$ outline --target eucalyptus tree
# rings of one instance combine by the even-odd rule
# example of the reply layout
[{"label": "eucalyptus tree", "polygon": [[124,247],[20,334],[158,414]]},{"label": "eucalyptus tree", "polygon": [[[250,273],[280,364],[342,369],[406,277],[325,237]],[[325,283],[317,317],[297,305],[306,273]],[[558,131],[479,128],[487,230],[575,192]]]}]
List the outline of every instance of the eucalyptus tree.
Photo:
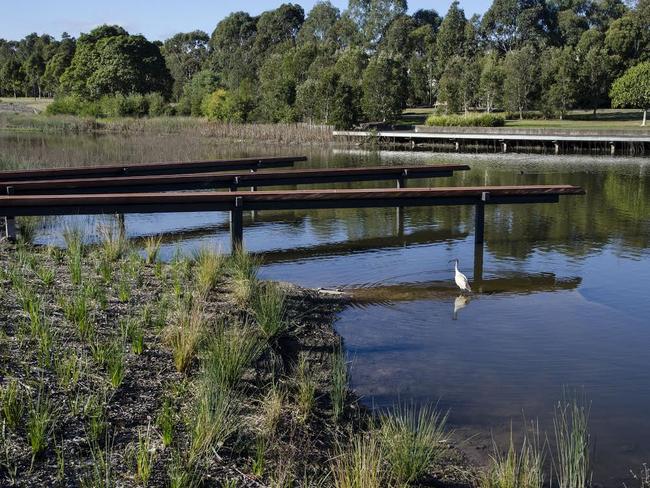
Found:
[{"label": "eucalyptus tree", "polygon": [[632,65],[636,62],[650,60],[650,0],[639,0],[634,8],[618,19],[612,22],[606,34],[605,43],[609,51],[615,58],[622,70]]},{"label": "eucalyptus tree", "polygon": [[480,64],[479,93],[479,98],[488,114],[503,101],[503,92],[504,72],[501,58],[494,52],[489,52],[481,59]]},{"label": "eucalyptus tree", "polygon": [[0,82],[4,90],[8,93],[16,97],[20,94],[23,95],[24,75],[21,69],[21,64],[15,55],[10,56],[12,57],[7,57],[4,62],[0,67]]},{"label": "eucalyptus tree", "polygon": [[578,103],[582,106],[591,108],[595,116],[598,108],[608,103],[608,92],[611,85],[614,68],[614,61],[607,51],[604,43],[605,35],[596,28],[584,32],[575,50],[577,66],[577,76],[576,88],[578,92]]},{"label": "eucalyptus tree", "polygon": [[370,120],[385,122],[397,118],[405,106],[407,81],[406,71],[403,63],[384,53],[380,53],[371,59],[363,74],[362,85],[362,107],[365,114]]},{"label": "eucalyptus tree", "polygon": [[436,60],[438,72],[443,73],[446,67],[448,60],[454,56],[463,56],[465,49],[466,33],[465,26],[467,22],[464,12],[459,6],[459,2],[454,0],[450,6],[448,11],[441,24],[436,37]]},{"label": "eucalyptus tree", "polygon": [[408,9],[407,0],[349,0],[348,11],[349,15],[356,23],[363,34],[366,46],[371,47],[377,46],[381,40],[389,25],[398,17],[406,14]]},{"label": "eucalyptus tree", "polygon": [[277,9],[264,12],[258,17],[256,25],[256,34],[253,48],[259,64],[270,54],[294,44],[305,19],[304,10],[299,4],[281,4]]},{"label": "eucalyptus tree", "polygon": [[314,6],[307,16],[298,33],[297,42],[324,42],[331,39],[330,34],[332,30],[340,18],[340,13],[339,9],[335,7],[328,1],[319,1]]},{"label": "eucalyptus tree", "polygon": [[567,112],[572,107],[576,100],[577,88],[577,73],[576,56],[574,50],[570,45],[562,48],[550,48],[542,53],[541,74],[541,82],[543,91],[542,96],[542,110],[549,116],[558,115],[561,121]]},{"label": "eucalyptus tree", "polygon": [[208,45],[210,38],[207,33],[200,30],[189,32],[176,34],[164,42],[161,51],[165,59],[166,64],[174,80],[173,93],[174,99],[178,99],[182,92],[184,86],[196,73],[202,69],[205,64],[208,57]]},{"label": "eucalyptus tree", "polygon": [[533,102],[533,96],[537,88],[539,73],[538,54],[536,49],[530,45],[526,45],[519,49],[510,51],[506,56],[504,62],[504,82],[505,100],[510,110],[518,112],[520,119],[523,119],[523,112],[531,107]]},{"label": "eucalyptus tree", "polygon": [[231,89],[236,88],[244,80],[254,80],[256,76],[256,70],[258,63],[253,49],[257,32],[257,19],[244,12],[234,12],[219,22],[212,34],[209,43],[209,47],[211,52],[209,64],[214,71],[219,73],[223,84]]},{"label": "eucalyptus tree", "polygon": [[485,37],[492,46],[503,53],[519,48],[526,43],[541,44],[545,38],[550,20],[550,13],[545,0],[495,0],[483,16],[481,23],[481,29]]}]

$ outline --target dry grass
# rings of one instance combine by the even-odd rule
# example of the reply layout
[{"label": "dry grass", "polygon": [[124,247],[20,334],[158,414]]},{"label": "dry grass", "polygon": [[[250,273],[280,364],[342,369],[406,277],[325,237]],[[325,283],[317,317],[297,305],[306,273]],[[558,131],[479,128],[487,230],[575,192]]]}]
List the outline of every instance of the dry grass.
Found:
[{"label": "dry grass", "polygon": [[331,471],[334,488],[378,488],[386,486],[383,474],[383,467],[384,461],[380,442],[375,434],[370,433],[365,435],[356,435],[348,446],[340,446],[331,464]]},{"label": "dry grass", "polygon": [[175,366],[178,372],[185,372],[197,354],[199,346],[203,338],[206,324],[206,317],[204,309],[204,303],[199,300],[193,300],[190,304],[176,310],[172,317],[171,322],[164,331],[164,337],[165,343],[171,347]]}]

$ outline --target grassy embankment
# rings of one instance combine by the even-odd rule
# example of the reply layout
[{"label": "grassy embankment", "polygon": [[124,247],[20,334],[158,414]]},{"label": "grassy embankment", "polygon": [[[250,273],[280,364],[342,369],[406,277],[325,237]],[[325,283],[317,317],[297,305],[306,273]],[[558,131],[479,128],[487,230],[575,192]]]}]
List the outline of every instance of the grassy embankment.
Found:
[{"label": "grassy embankment", "polygon": [[[609,109],[601,109],[594,116],[592,111],[580,110],[570,111],[563,120],[555,119],[543,119],[540,114],[534,114],[536,118],[526,118],[522,120],[515,118],[506,119],[505,128],[538,128],[580,130],[623,130],[650,131],[650,126],[645,127],[641,126],[642,115],[641,111],[624,109],[617,110]],[[413,108],[406,109],[398,123],[413,125],[424,125],[427,118],[433,112],[431,108]]]},{"label": "grassy embankment", "polygon": [[[50,133],[83,133],[154,134],[184,134],[236,141],[268,142],[278,144],[325,144],[333,142],[332,127],[302,123],[251,123],[247,124],[214,122],[204,118],[184,116],[169,116],[134,118],[129,117],[115,118],[99,118],[62,115],[48,115],[41,113],[51,101],[47,99],[20,99],[0,99],[0,130],[49,132]],[[39,104],[38,113],[31,109]]]},{"label": "grassy embankment", "polygon": [[[166,116],[146,118],[100,118],[53,115],[48,116],[42,113],[52,100],[28,98],[0,98],[0,129],[37,131],[61,133],[88,133],[97,132],[135,134],[139,133],[160,134],[184,133],[229,140],[270,142],[282,144],[326,144],[334,142],[332,127],[299,123],[295,124],[236,124],[211,122],[203,118],[179,116]],[[543,119],[539,113],[530,112],[534,118],[508,118],[505,122],[505,128],[538,128],[576,130],[619,130],[650,131],[650,126],[640,127],[642,113],[637,110],[617,109],[601,109],[595,116],[590,110],[572,110],[562,119]],[[428,116],[434,111],[430,108],[409,108],[404,111],[401,118],[393,122],[399,125],[424,125]]]},{"label": "grassy embankment", "polygon": [[[0,398],[0,485],[41,486],[178,486],[334,486],[340,487],[427,486],[444,478],[445,466],[457,466],[458,452],[448,447],[445,415],[429,408],[418,411],[406,406],[394,415],[375,418],[357,405],[348,389],[347,365],[331,322],[341,300],[257,279],[258,259],[242,252],[230,258],[205,249],[190,259],[178,257],[166,265],[157,260],[160,239],[150,238],[142,252],[137,252],[116,232],[106,227],[100,244],[87,245],[79,231],[71,228],[65,234],[67,248],[36,248],[24,242],[14,245],[2,244],[0,251],[0,352],[2,359]],[[23,221],[23,235],[30,236],[29,221]]]}]

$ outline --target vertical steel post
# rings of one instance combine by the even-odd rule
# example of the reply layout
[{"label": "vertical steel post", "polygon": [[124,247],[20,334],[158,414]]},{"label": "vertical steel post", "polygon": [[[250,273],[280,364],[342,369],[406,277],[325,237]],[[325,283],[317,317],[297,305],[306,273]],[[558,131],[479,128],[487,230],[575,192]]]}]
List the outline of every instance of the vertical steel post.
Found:
[{"label": "vertical steel post", "polygon": [[236,250],[241,248],[243,243],[243,200],[240,196],[235,198],[234,206],[230,213],[230,223],[231,245],[231,250],[234,254]]},{"label": "vertical steel post", "polygon": [[[5,216],[5,235],[8,241],[12,242],[16,242],[16,224],[14,216]],[[14,189],[11,185],[6,188],[6,195],[14,195]]]},{"label": "vertical steel post", "polygon": [[489,198],[489,192],[482,192],[481,201],[476,204],[475,209],[475,244],[483,246],[484,241],[485,210],[485,202],[487,202]]},{"label": "vertical steel post", "polygon": [[[397,207],[396,212],[397,232],[400,236],[404,234],[404,208],[400,206],[401,207]],[[397,180],[397,186],[396,184],[397,189],[406,188],[406,178],[408,175],[408,170],[404,170],[401,176]]]},{"label": "vertical steel post", "polygon": [[[252,212],[251,210],[251,218],[254,222],[256,217],[257,212],[253,210]],[[251,188],[250,186],[250,191],[253,192],[257,191],[257,187],[256,186],[252,186]],[[257,170],[255,169],[251,169],[250,172],[252,173],[256,173]]]},{"label": "vertical steel post", "polygon": [[474,291],[481,291],[483,276],[483,268],[484,248],[484,244],[475,244],[474,249],[474,264],[473,281],[472,286],[474,287]]}]

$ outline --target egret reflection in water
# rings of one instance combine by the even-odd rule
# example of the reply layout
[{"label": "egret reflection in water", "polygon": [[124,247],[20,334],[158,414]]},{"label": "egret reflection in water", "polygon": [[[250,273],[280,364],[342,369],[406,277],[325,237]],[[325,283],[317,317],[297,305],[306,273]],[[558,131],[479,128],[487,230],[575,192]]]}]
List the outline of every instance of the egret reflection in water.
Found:
[{"label": "egret reflection in water", "polygon": [[460,294],[454,301],[454,306],[452,318],[454,320],[458,320],[458,312],[467,306],[471,301],[470,297],[462,294]]}]

